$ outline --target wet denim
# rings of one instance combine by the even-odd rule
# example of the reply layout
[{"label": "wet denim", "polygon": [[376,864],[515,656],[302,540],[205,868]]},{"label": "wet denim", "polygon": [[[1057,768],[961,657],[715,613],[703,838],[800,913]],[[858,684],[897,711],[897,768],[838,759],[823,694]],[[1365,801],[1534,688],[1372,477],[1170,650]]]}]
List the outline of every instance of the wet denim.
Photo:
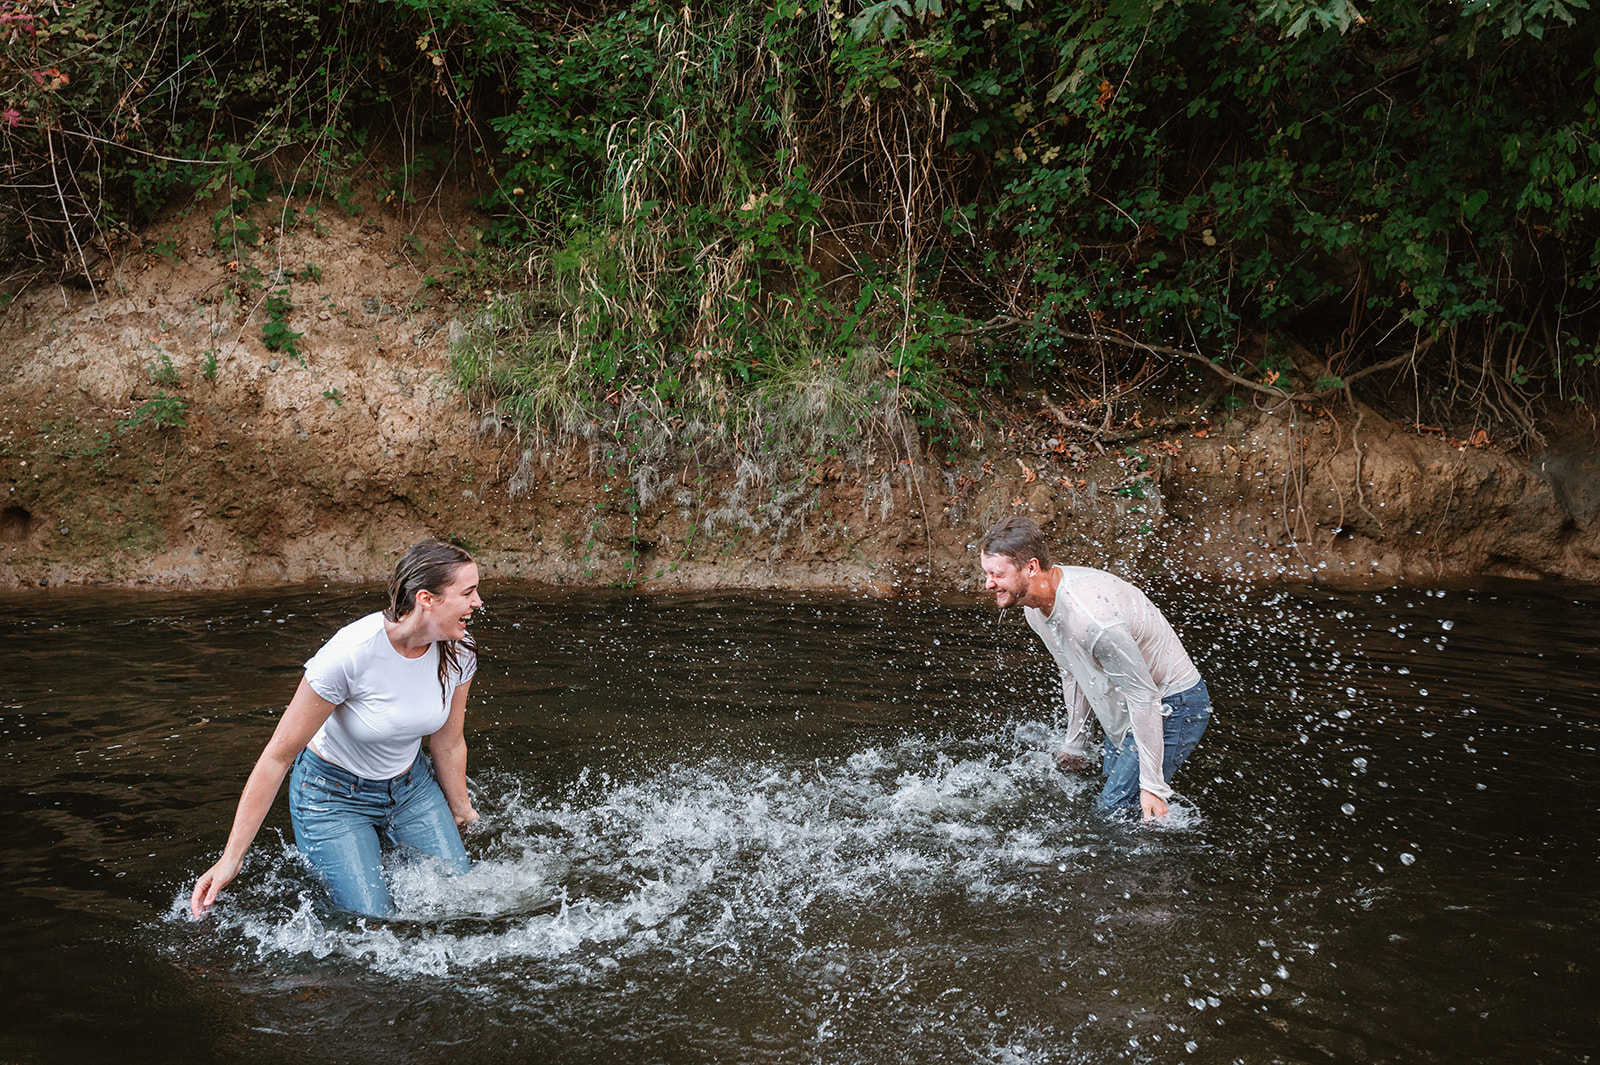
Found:
[{"label": "wet denim", "polygon": [[395,914],[392,897],[383,873],[383,849],[404,846],[443,859],[453,872],[464,872],[471,866],[456,824],[434,774],[431,760],[421,751],[407,772],[389,780],[367,780],[319,757],[307,747],[295,761],[290,782],[290,813],[298,850],[327,885],[335,908],[383,918]]},{"label": "wet denim", "polygon": [[[1170,784],[1177,771],[1197,746],[1211,718],[1211,702],[1205,682],[1201,680],[1196,686],[1162,700],[1164,753],[1162,770],[1164,782]],[[1104,782],[1098,805],[1107,813],[1140,808],[1140,780],[1138,750],[1131,730],[1120,746],[1113,746],[1108,737],[1105,743],[1102,770]]]}]

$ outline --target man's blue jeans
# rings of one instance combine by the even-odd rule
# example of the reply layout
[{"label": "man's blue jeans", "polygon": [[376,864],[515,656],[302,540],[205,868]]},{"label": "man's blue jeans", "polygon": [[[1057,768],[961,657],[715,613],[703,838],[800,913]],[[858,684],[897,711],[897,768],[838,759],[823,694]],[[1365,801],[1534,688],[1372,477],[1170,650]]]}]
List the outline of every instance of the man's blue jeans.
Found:
[{"label": "man's blue jeans", "polygon": [[290,812],[297,848],[327,885],[335,908],[383,918],[394,914],[393,900],[383,874],[382,854],[384,846],[407,846],[442,859],[458,874],[471,867],[455,821],[436,779],[430,759],[421,751],[408,771],[390,780],[367,780],[325,760],[306,748],[295,761],[290,782]]},{"label": "man's blue jeans", "polygon": [[[1205,681],[1201,681],[1191,688],[1162,700],[1164,749],[1162,770],[1164,781],[1170,784],[1177,771],[1199,743],[1211,717],[1211,703]],[[1118,747],[1106,738],[1102,768],[1104,782],[1099,804],[1101,810],[1108,813],[1140,808],[1140,780],[1138,750],[1131,730]]]}]

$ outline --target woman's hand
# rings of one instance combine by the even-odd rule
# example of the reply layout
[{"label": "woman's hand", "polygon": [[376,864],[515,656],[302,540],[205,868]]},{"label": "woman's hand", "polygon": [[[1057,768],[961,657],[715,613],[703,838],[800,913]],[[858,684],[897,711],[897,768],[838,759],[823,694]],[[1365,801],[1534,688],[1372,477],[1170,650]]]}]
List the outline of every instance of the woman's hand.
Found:
[{"label": "woman's hand", "polygon": [[1164,816],[1168,813],[1168,805],[1163,799],[1151,792],[1141,790],[1141,803],[1144,821],[1148,821],[1157,819]]},{"label": "woman's hand", "polygon": [[193,890],[191,900],[191,912],[195,919],[203,919],[225,886],[234,879],[240,868],[242,862],[225,856],[198,878]]},{"label": "woman's hand", "polygon": [[463,829],[472,824],[480,820],[480,816],[476,810],[469,805],[464,811],[457,812],[452,810],[454,819],[459,829]]}]

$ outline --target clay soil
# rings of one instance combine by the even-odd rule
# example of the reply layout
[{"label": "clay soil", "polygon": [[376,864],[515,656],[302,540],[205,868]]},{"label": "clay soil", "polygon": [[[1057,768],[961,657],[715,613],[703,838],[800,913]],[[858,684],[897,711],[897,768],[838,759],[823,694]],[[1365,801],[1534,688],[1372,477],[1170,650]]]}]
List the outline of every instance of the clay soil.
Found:
[{"label": "clay soil", "polygon": [[[594,442],[517,431],[452,386],[450,346],[483,294],[471,275],[474,218],[462,199],[444,196],[403,215],[374,202],[355,215],[326,205],[312,217],[270,203],[247,263],[219,252],[210,224],[214,203],[164,220],[98,264],[93,289],[32,283],[13,294],[0,313],[0,587],[88,584],[205,588],[382,577],[399,548],[425,535],[447,536],[475,550],[490,574],[554,583],[635,585],[644,588],[846,588],[874,594],[979,587],[975,543],[1000,516],[1026,512],[1047,525],[1063,560],[1124,570],[1257,580],[1421,581],[1486,575],[1600,581],[1600,468],[1591,436],[1575,430],[1532,459],[1396,424],[1369,410],[1284,408],[1181,417],[1184,427],[1101,448],[1063,423],[1060,409],[1031,393],[1000,415],[958,455],[884,446],[814,467],[779,485],[736,459],[619,470]],[[1185,413],[1182,404],[1142,408],[1136,396],[1115,411],[1121,431]],[[272,350],[274,319],[297,338]],[[267,299],[287,295],[286,314]]]}]

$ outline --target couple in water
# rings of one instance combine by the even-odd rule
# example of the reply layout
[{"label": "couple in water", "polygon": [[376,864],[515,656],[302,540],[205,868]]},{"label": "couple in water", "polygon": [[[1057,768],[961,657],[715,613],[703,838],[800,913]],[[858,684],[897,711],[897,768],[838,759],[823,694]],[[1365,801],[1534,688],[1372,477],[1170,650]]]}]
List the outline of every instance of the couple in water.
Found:
[{"label": "couple in water", "polygon": [[[404,845],[440,859],[458,873],[470,865],[459,830],[478,819],[466,784],[465,706],[478,661],[466,625],[480,606],[478,567],[468,552],[442,541],[425,540],[406,551],[389,582],[389,605],[340,629],[308,662],[298,688],[246,782],[223,854],[196,882],[191,897],[192,914],[202,918],[236,875],[287,775],[291,820],[298,849],[326,885],[335,908],[374,917],[392,917],[395,908],[383,871],[383,848]],[[1108,812],[1140,810],[1146,820],[1166,815],[1173,775],[1199,742],[1211,715],[1206,686],[1167,620],[1140,590],[1109,573],[1084,567],[1053,566],[1040,527],[1029,519],[1011,518],[991,529],[982,543],[981,565],[1000,609],[1017,604],[1058,664],[1068,716],[1066,742],[1054,757],[1063,770],[1093,773],[1086,736],[1091,708],[1105,733],[1100,807]]]}]

